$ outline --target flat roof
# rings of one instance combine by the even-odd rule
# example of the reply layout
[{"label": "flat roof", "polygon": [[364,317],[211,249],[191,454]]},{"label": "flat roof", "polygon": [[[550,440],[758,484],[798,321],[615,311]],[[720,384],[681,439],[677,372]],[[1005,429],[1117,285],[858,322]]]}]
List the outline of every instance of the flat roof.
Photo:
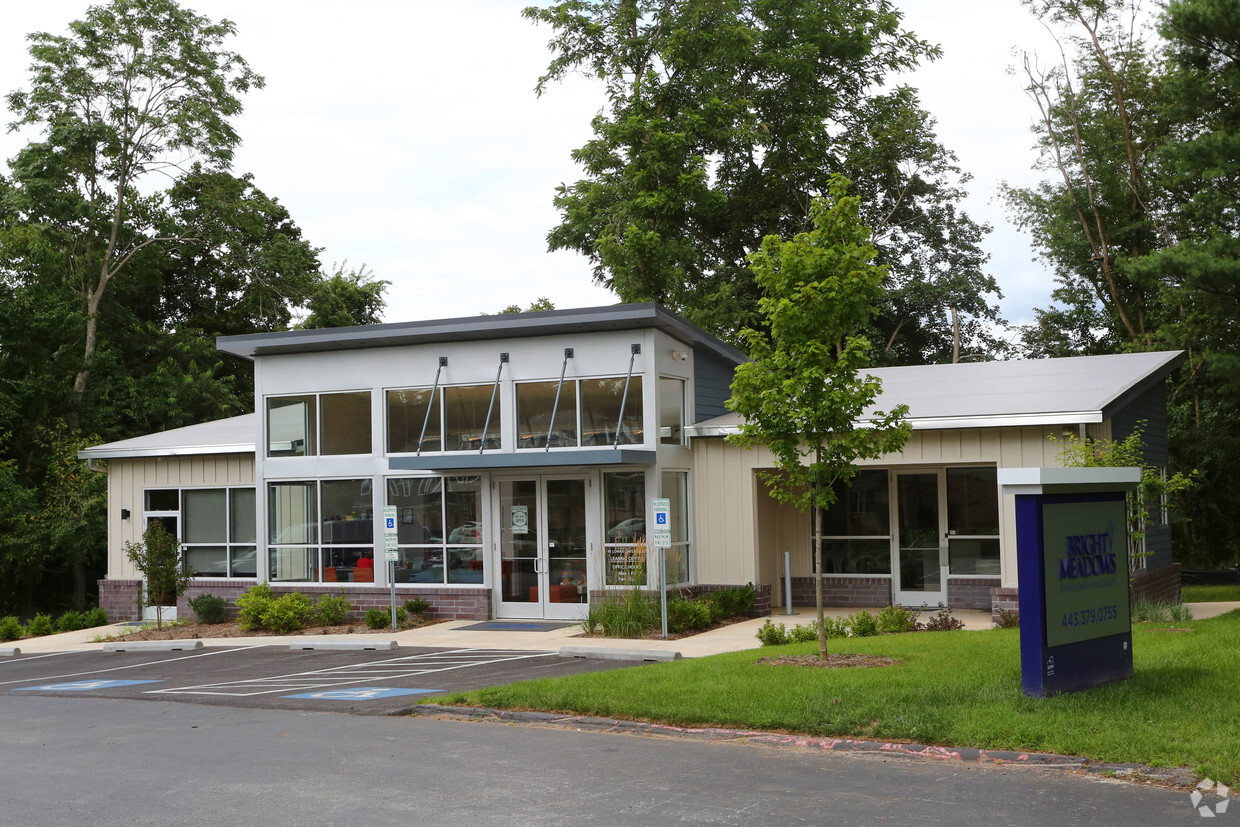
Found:
[{"label": "flat roof", "polygon": [[598,307],[464,317],[458,318],[218,337],[217,349],[248,359],[269,355],[415,345],[448,342],[461,342],[620,330],[656,328],[689,345],[706,350],[723,359],[737,364],[749,360],[745,354],[655,303],[633,303]]},{"label": "flat roof", "polygon": [[[1111,355],[879,368],[867,372],[883,381],[881,395],[865,416],[899,402],[909,405],[908,420],[916,430],[1033,425],[1054,425],[1101,422],[1156,383],[1164,380],[1184,358],[1182,350]],[[685,428],[691,436],[724,436],[739,431],[740,415],[729,413]]]}]

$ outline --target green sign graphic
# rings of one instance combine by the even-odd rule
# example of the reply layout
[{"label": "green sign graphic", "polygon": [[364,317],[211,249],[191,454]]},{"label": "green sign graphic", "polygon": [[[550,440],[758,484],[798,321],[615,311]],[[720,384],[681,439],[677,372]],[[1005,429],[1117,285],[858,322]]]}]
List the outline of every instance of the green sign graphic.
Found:
[{"label": "green sign graphic", "polygon": [[1125,526],[1125,505],[1123,501],[1080,503],[1044,503],[1043,510],[1044,579],[1046,611],[1046,643],[1051,647],[1128,632],[1130,628],[1128,555]]}]

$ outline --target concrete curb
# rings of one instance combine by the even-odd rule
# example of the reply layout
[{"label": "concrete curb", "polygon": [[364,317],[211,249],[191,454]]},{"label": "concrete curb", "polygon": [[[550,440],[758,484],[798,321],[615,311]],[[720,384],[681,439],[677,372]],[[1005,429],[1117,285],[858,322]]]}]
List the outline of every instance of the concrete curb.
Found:
[{"label": "concrete curb", "polygon": [[683,659],[680,651],[671,651],[652,649],[620,648],[601,646],[591,646],[573,645],[561,647],[558,655],[563,658],[579,658],[636,661],[666,662]]},{"label": "concrete curb", "polygon": [[780,748],[799,748],[822,752],[861,753],[895,757],[1009,767],[1021,767],[1073,771],[1127,780],[1149,782],[1180,788],[1192,788],[1197,782],[1196,776],[1185,768],[1155,768],[1142,765],[1099,762],[1083,757],[1052,754],[863,740],[717,728],[690,728],[654,723],[552,713],[419,704],[411,710],[414,715],[486,722],[499,722],[659,737],[687,738],[718,743],[752,744]]},{"label": "concrete curb", "polygon": [[0,650],[0,657],[10,657],[22,654],[20,648],[14,647],[2,647]]},{"label": "concrete curb", "polygon": [[289,645],[289,651],[314,650],[355,651],[384,650],[394,650],[398,648],[397,640],[390,639],[383,639],[370,641],[360,640],[333,640],[309,640],[302,642],[294,642]]},{"label": "concrete curb", "polygon": [[184,639],[180,640],[123,641],[105,643],[101,650],[105,652],[170,651],[195,650],[203,649],[203,642],[199,639]]}]

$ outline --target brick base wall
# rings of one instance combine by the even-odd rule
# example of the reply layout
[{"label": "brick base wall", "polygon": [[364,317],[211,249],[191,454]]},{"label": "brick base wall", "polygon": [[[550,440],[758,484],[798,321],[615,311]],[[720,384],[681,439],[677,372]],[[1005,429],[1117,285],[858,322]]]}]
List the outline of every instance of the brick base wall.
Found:
[{"label": "brick base wall", "polygon": [[991,605],[992,619],[995,623],[999,623],[999,609],[1010,611],[1019,611],[1018,589],[1012,588],[996,587],[991,588]]},{"label": "brick base wall", "polygon": [[[823,606],[840,607],[882,607],[890,605],[892,600],[891,578],[879,577],[833,577],[828,575],[823,578]],[[814,577],[792,577],[792,602],[794,606],[816,606]]]},{"label": "brick base wall", "polygon": [[99,606],[105,610],[110,622],[141,620],[141,609],[138,604],[142,589],[142,579],[103,579],[98,581],[99,595]]},{"label": "brick base wall", "polygon": [[1153,602],[1179,604],[1182,598],[1181,577],[1181,565],[1176,563],[1152,569],[1142,570],[1134,573],[1131,592],[1133,602],[1143,599]]},{"label": "brick base wall", "polygon": [[[772,603],[771,586],[767,584],[760,584],[755,586],[755,600],[753,609],[749,613],[749,617],[765,617],[771,615]],[[703,595],[728,589],[735,588],[737,586],[722,584],[698,584],[681,589],[680,591],[695,599]]]},{"label": "brick base wall", "polygon": [[947,584],[948,606],[954,609],[969,609],[992,610],[992,591],[1000,585],[1000,579],[996,577],[971,577],[963,578],[957,577],[948,579]]}]

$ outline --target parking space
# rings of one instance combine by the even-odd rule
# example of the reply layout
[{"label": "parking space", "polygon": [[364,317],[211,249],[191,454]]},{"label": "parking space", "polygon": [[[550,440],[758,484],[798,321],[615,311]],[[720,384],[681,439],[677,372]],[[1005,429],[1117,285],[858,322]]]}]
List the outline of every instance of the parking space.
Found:
[{"label": "parking space", "polygon": [[20,656],[0,662],[0,695],[11,692],[66,697],[96,697],[392,715],[410,708],[421,698],[453,691],[477,689],[521,680],[635,666],[632,662],[562,658],[553,652],[471,649],[402,648],[381,652],[292,650],[271,646],[238,646],[179,652],[83,652]]}]

